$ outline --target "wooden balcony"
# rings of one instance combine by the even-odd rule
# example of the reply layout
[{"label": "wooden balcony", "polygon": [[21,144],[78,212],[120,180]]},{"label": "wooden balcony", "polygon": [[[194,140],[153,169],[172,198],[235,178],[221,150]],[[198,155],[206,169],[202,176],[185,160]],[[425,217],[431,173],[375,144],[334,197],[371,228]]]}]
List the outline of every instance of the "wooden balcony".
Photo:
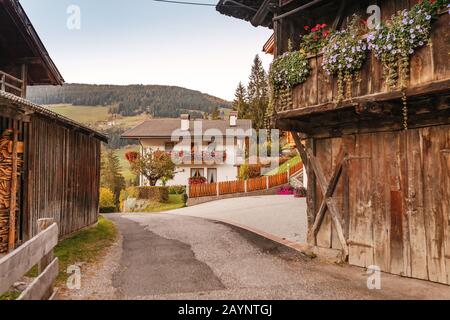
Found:
[{"label": "wooden balcony", "polygon": [[7,73],[0,70],[0,90],[25,98],[26,94],[26,85],[23,80],[17,78]]},{"label": "wooden balcony", "polygon": [[[359,80],[355,80],[352,87],[352,97],[341,102],[337,101],[338,94],[337,77],[330,77],[325,74],[322,67],[323,55],[321,54],[309,58],[312,69],[311,75],[306,82],[294,88],[291,107],[280,103],[276,105],[277,117],[280,123],[285,119],[308,120],[311,116],[348,108],[359,108],[368,104],[379,102],[400,102],[402,94],[400,90],[388,88],[383,76],[383,70],[381,62],[371,53],[368,57],[359,76]],[[427,96],[431,97],[442,96],[450,92],[450,65],[449,61],[450,45],[450,32],[448,26],[450,22],[450,15],[445,14],[434,24],[431,44],[420,49],[411,57],[410,76],[410,82],[407,92],[409,100],[420,99]]]}]

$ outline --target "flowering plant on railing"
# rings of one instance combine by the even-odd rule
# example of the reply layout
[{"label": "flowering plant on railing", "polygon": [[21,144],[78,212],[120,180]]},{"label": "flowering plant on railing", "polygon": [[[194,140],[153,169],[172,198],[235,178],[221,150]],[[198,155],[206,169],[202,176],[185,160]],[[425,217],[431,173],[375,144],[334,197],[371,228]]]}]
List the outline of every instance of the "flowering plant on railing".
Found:
[{"label": "flowering plant on railing", "polygon": [[402,91],[404,123],[404,128],[408,129],[408,115],[406,91],[408,85],[410,68],[410,56],[414,54],[415,50],[428,44],[431,38],[432,21],[439,9],[449,2],[448,0],[431,1],[426,0],[421,3],[414,6],[409,10],[403,10],[392,17],[390,21],[382,25],[375,31],[368,35],[369,48],[373,50],[376,56],[383,64],[387,85],[392,88],[398,85]]},{"label": "flowering plant on railing", "polygon": [[344,100],[344,83],[346,86],[346,98],[351,98],[351,91],[354,74],[361,69],[367,56],[367,43],[363,36],[367,28],[359,16],[356,15],[350,20],[346,29],[337,32],[331,35],[324,49],[323,67],[327,75],[338,75],[338,101]]},{"label": "flowering plant on railing", "polygon": [[287,106],[292,106],[292,88],[306,81],[306,80],[310,74],[311,70],[306,52],[303,50],[297,51],[293,51],[292,46],[290,41],[288,51],[273,61],[269,73],[269,82],[271,87],[272,99],[273,101],[277,101]]},{"label": "flowering plant on railing", "polygon": [[196,185],[205,184],[207,183],[207,179],[204,177],[190,177],[188,181],[189,185]]},{"label": "flowering plant on railing", "polygon": [[315,27],[305,26],[304,29],[307,32],[301,38],[301,47],[306,53],[316,55],[325,47],[328,43],[329,38],[333,31],[327,24],[317,24]]}]

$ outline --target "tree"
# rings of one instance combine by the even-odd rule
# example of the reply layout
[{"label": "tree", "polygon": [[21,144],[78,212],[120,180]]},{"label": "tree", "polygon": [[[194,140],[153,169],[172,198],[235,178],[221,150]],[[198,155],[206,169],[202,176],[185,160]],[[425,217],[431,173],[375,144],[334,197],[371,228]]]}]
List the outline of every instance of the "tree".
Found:
[{"label": "tree", "polygon": [[255,129],[261,129],[265,127],[265,117],[269,102],[268,93],[268,83],[267,74],[263,67],[262,62],[258,55],[256,55],[251,70],[247,91],[250,115]]},{"label": "tree", "polygon": [[121,173],[120,163],[119,159],[113,150],[108,150],[107,153],[102,156],[101,165],[101,187],[106,188],[112,191],[114,195],[114,202],[117,208],[120,200],[120,193],[125,186],[125,180]]},{"label": "tree", "polygon": [[215,107],[211,116],[211,119],[214,120],[220,120],[220,112],[218,108],[216,107]]},{"label": "tree", "polygon": [[128,155],[127,158],[130,162],[132,171],[139,175],[143,175],[149,182],[151,186],[156,186],[158,180],[168,181],[174,178],[175,165],[172,160],[170,155],[164,152],[160,151],[151,151],[142,156],[136,153],[132,156]]},{"label": "tree", "polygon": [[247,100],[247,93],[246,89],[242,83],[243,82],[239,82],[238,86],[235,93],[235,99],[234,99],[232,104],[233,108],[234,111],[238,111],[239,115],[240,118],[247,119],[249,116],[249,106]]}]

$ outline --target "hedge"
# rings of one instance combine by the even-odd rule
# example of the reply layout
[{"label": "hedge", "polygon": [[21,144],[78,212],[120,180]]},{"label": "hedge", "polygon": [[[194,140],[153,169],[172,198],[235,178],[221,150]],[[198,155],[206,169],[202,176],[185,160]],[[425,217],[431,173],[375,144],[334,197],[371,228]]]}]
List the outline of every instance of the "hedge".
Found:
[{"label": "hedge", "polygon": [[137,187],[137,199],[144,200],[148,200],[157,202],[166,203],[169,201],[169,191],[167,187]]}]

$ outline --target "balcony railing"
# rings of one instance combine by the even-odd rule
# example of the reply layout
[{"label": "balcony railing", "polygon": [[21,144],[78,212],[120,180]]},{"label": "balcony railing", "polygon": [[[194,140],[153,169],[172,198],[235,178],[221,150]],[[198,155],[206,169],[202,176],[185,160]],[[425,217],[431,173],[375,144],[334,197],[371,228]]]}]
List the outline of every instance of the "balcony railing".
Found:
[{"label": "balcony railing", "polygon": [[215,163],[222,163],[226,161],[227,155],[225,151],[216,151],[210,152],[206,151],[202,152],[197,152],[175,151],[170,153],[173,159],[176,159],[178,163],[188,164],[203,163],[207,164],[210,163],[214,164]]},{"label": "balcony railing", "polygon": [[17,78],[11,75],[0,70],[0,90],[3,91],[11,93],[21,97],[24,97],[25,93],[23,80]]}]

